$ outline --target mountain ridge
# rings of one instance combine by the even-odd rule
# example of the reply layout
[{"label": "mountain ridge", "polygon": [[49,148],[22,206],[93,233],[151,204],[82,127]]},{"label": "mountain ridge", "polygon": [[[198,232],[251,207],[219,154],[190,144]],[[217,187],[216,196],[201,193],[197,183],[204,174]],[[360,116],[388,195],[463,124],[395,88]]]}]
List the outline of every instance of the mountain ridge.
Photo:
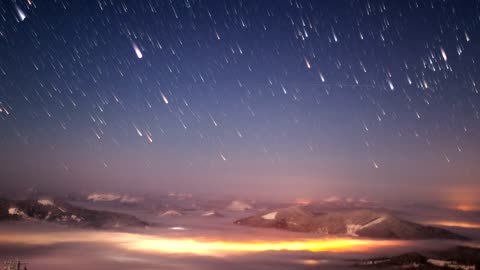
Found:
[{"label": "mountain ridge", "polygon": [[75,206],[63,201],[49,198],[20,200],[11,200],[0,197],[0,221],[12,220],[13,221],[25,220],[36,221],[43,221],[65,225],[74,226],[100,228],[138,227],[147,227],[147,223],[131,215],[121,213],[106,211],[93,210]]},{"label": "mountain ridge", "polygon": [[360,209],[348,210],[332,210],[325,212],[315,212],[307,207],[303,206],[289,206],[291,207],[277,209],[234,221],[235,224],[256,227],[274,228],[292,231],[310,233],[320,233],[330,235],[342,235],[354,237],[380,238],[391,239],[447,239],[468,240],[468,238],[441,228],[426,226],[398,218],[385,210]]}]

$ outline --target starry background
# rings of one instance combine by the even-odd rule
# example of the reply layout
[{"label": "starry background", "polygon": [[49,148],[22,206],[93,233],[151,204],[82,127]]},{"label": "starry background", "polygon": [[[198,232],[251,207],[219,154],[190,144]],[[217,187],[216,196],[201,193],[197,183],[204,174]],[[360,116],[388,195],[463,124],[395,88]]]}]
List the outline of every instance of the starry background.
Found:
[{"label": "starry background", "polygon": [[439,198],[458,190],[475,190],[480,176],[480,67],[480,3],[476,1],[209,1],[184,0],[180,1],[1,0],[0,8],[0,178],[4,187],[36,187],[56,189],[92,188],[96,189],[156,190],[171,189],[194,192],[219,192],[293,197],[338,194],[361,196],[431,197]]}]

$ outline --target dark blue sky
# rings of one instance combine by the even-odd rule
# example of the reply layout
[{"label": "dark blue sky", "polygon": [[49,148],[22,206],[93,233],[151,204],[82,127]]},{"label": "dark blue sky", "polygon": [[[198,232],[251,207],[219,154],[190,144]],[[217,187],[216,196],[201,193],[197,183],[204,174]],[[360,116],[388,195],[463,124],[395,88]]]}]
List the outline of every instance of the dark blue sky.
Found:
[{"label": "dark blue sky", "polygon": [[28,187],[75,189],[178,190],[183,191],[243,193],[293,197],[311,197],[335,194],[349,196],[429,196],[437,198],[452,193],[451,185],[460,191],[477,188],[480,175],[480,123],[479,68],[480,54],[479,3],[475,1],[130,1],[67,1],[3,0],[0,5],[0,175],[5,187]]}]

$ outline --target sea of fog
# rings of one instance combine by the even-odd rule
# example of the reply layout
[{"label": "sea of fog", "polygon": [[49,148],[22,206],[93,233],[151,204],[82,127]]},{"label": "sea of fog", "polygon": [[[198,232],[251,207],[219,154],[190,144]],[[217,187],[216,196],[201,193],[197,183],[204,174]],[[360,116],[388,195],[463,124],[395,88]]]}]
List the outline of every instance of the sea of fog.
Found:
[{"label": "sea of fog", "polygon": [[[38,270],[73,269],[243,269],[351,269],[355,259],[394,255],[405,252],[441,249],[457,245],[479,246],[480,230],[469,228],[448,228],[475,239],[467,242],[449,241],[404,241],[366,240],[335,238],[309,234],[289,232],[272,229],[252,228],[233,224],[234,220],[255,213],[243,212],[230,212],[224,217],[202,217],[199,212],[192,211],[181,217],[163,217],[150,211],[133,208],[125,208],[85,203],[76,203],[77,205],[90,208],[119,211],[131,214],[149,222],[152,226],[145,228],[134,228],[118,230],[99,230],[68,227],[38,221],[22,222],[6,222],[0,224],[0,260],[17,259],[28,262],[28,269]],[[445,218],[442,214],[417,208],[413,211],[397,210],[399,214],[421,221]],[[422,215],[422,210],[429,213]],[[475,220],[466,220],[471,223]]]}]

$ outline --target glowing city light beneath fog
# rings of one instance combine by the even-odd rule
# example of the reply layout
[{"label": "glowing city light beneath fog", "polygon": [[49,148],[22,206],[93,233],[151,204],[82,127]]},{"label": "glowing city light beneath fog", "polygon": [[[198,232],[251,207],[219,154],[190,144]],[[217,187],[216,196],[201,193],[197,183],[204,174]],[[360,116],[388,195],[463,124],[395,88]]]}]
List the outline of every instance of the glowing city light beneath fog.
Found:
[{"label": "glowing city light beneath fog", "polygon": [[127,249],[155,253],[192,253],[200,255],[217,256],[222,256],[235,253],[244,253],[274,251],[301,251],[320,252],[324,251],[329,252],[364,252],[376,248],[402,245],[401,241],[375,240],[366,240],[345,238],[323,239],[290,241],[252,242],[246,241],[242,242],[216,241],[210,241],[190,239],[171,239],[152,237],[142,237],[126,245],[122,245]]},{"label": "glowing city light beneath fog", "polygon": [[468,204],[458,204],[460,205],[456,205],[453,207],[451,208],[453,209],[461,211],[469,212],[470,211],[476,211],[480,208],[474,205]]},{"label": "glowing city light beneath fog", "polygon": [[452,227],[466,228],[473,229],[480,229],[480,223],[469,222],[455,221],[433,221],[431,222],[427,222],[430,224],[439,226]]},{"label": "glowing city light beneath fog", "polygon": [[[69,232],[57,232],[43,233],[41,232],[0,234],[0,243],[22,244],[29,245],[49,245],[65,243],[85,243],[108,244],[121,249],[145,253],[165,253],[188,254],[207,256],[226,256],[230,254],[263,252],[268,251],[301,251],[320,252],[324,251],[329,252],[366,252],[378,249],[390,247],[398,247],[406,245],[407,241],[389,240],[375,240],[344,238],[333,238],[311,239],[284,241],[277,241],[273,240],[269,241],[230,241],[202,238],[203,239],[185,238],[175,238],[159,237],[154,235],[114,232],[84,231],[71,231]],[[173,227],[177,229],[180,227]]]}]

